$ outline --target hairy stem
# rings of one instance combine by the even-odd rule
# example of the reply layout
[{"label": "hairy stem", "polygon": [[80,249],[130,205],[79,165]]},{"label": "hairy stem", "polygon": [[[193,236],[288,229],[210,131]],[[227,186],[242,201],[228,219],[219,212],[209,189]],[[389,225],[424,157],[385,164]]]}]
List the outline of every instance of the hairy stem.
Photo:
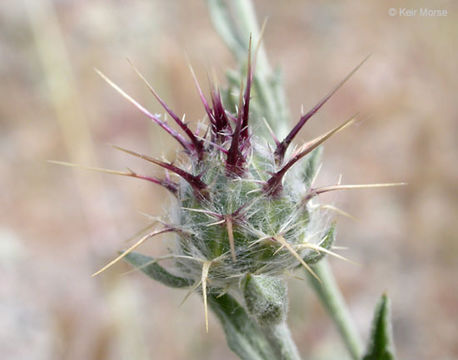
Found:
[{"label": "hairy stem", "polygon": [[208,299],[210,307],[219,319],[224,329],[229,347],[243,360],[299,360],[301,359],[288,327],[286,321],[275,324],[260,326],[257,322],[235,298],[227,294],[219,297],[210,294]]},{"label": "hairy stem", "polygon": [[235,353],[243,360],[272,360],[276,359],[275,352],[268,340],[254,320],[250,318],[244,308],[231,296],[227,294],[219,297],[212,295],[209,296],[208,300],[210,307],[220,321],[225,332],[227,343],[231,350]]},{"label": "hairy stem", "polygon": [[286,322],[282,322],[282,323],[268,327],[269,328],[263,328],[263,331],[266,337],[269,341],[276,354],[277,359],[288,360],[300,360],[301,358],[299,354],[296,346],[291,336],[291,334]]},{"label": "hairy stem", "polygon": [[354,360],[360,360],[362,353],[362,342],[354,324],[344,299],[336,282],[329,264],[325,258],[315,265],[311,266],[320,279],[321,283],[316,280],[313,276],[308,275],[310,281],[320,300],[333,320],[337,327],[350,354]]}]

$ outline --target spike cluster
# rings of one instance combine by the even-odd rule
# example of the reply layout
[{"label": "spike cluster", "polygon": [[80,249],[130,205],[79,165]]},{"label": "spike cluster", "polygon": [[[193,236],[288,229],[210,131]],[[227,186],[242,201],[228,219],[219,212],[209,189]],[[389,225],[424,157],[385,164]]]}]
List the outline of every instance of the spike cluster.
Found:
[{"label": "spike cluster", "polygon": [[175,245],[168,258],[173,258],[175,272],[187,284],[193,284],[191,291],[201,287],[206,302],[206,295],[213,292],[224,293],[234,284],[238,284],[247,274],[260,275],[280,275],[301,265],[315,277],[310,265],[326,254],[340,256],[330,251],[334,230],[326,221],[325,212],[334,207],[313,205],[313,198],[321,193],[335,190],[371,186],[367,185],[336,185],[319,188],[313,188],[313,180],[316,175],[316,153],[320,145],[332,136],[353,122],[354,116],[335,128],[297,148],[290,149],[293,140],[306,123],[362,64],[358,65],[340,84],[299,120],[287,136],[281,142],[273,134],[273,142],[257,138],[250,130],[250,105],[255,60],[251,62],[251,40],[245,83],[241,85],[238,107],[233,113],[224,106],[221,94],[216,85],[211,87],[211,101],[207,100],[192,69],[192,74],[208,120],[207,130],[204,136],[197,135],[188,126],[159,96],[153,88],[138,71],[134,68],[153,95],[178,126],[183,134],[176,131],[167,123],[151,113],[104,75],[98,72],[111,86],[155,123],[161,127],[177,141],[184,150],[177,165],[120,147],[116,148],[133,156],[141,158],[166,170],[167,175],[164,179],[148,176],[138,175],[130,169],[126,172],[106,170],[101,171],[143,179],[162,186],[171,192],[176,200],[167,222],[161,221],[163,228],[148,233],[121,255],[104,267],[102,271],[128,254],[149,238],[164,233],[174,233]]}]

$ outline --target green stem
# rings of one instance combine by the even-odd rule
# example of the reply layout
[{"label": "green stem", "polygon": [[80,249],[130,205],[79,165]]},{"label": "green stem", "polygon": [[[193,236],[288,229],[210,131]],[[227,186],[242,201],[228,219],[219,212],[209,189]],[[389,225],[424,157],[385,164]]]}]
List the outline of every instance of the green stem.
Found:
[{"label": "green stem", "polygon": [[309,279],[320,300],[335,323],[351,356],[355,360],[361,359],[362,351],[362,342],[354,324],[344,299],[338,287],[327,259],[324,259],[312,266],[313,271],[317,274],[321,281],[321,283],[317,281],[314,277],[309,274]]},{"label": "green stem", "polygon": [[301,360],[300,356],[296,346],[291,336],[291,333],[285,321],[281,323],[267,328],[263,328],[263,331],[270,344],[276,353],[277,359],[288,360]]},{"label": "green stem", "polygon": [[227,343],[231,350],[235,353],[243,360],[276,360],[276,353],[263,332],[253,319],[251,319],[243,307],[231,296],[227,294],[219,297],[213,295],[209,295],[208,300],[210,307],[220,321],[225,332]]},{"label": "green stem", "polygon": [[234,298],[228,295],[217,297],[211,294],[208,299],[210,307],[219,319],[224,329],[229,347],[243,360],[299,360],[301,359],[286,322],[270,326],[261,327],[256,322]]}]

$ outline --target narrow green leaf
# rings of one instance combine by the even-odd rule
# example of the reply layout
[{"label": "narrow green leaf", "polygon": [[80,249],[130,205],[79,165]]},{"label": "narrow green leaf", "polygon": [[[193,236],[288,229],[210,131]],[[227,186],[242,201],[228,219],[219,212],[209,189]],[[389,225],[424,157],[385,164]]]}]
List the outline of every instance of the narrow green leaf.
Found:
[{"label": "narrow green leaf", "polygon": [[379,301],[376,307],[372,324],[371,334],[366,354],[362,359],[365,360],[395,360],[394,349],[392,334],[390,314],[390,303],[388,298],[385,293]]},{"label": "narrow green leaf", "polygon": [[246,44],[241,38],[240,30],[239,29],[230,16],[230,12],[225,1],[221,0],[207,0],[207,4],[211,19],[215,28],[228,47],[239,60],[244,58],[246,51]]},{"label": "narrow green leaf", "polygon": [[153,279],[169,287],[175,288],[179,288],[188,287],[193,285],[194,281],[190,279],[181,278],[170,273],[156,262],[154,258],[140,254],[135,252],[131,252],[124,257],[124,260],[136,268],[140,270],[148,276]]},{"label": "narrow green leaf", "polygon": [[[251,33],[254,44],[258,44],[260,33],[256,18],[255,10],[251,1],[243,0],[207,0],[207,4],[210,16],[216,30],[234,55],[239,65],[245,64],[248,54],[248,43]],[[283,138],[289,132],[288,121],[288,113],[285,94],[278,77],[271,69],[263,46],[260,44],[256,60],[256,69],[253,80],[254,103],[259,105],[259,119],[264,117],[279,138]],[[258,135],[266,138],[270,138],[269,133],[263,130],[258,131]],[[258,118],[258,116],[252,116],[255,123]],[[237,88],[241,82],[237,82],[236,84]],[[229,77],[229,83],[233,78]],[[262,124],[259,128],[264,129]],[[238,72],[242,74],[242,69]]]}]

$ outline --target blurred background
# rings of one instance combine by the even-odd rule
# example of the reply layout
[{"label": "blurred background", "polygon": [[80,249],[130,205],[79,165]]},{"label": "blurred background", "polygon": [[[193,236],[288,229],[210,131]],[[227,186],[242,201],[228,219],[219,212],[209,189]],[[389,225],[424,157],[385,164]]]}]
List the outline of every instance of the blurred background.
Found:
[{"label": "blurred background", "polygon": [[[115,255],[137,231],[149,223],[141,212],[160,216],[168,206],[168,195],[162,189],[141,181],[52,165],[45,161],[51,159],[121,170],[128,166],[154,175],[161,172],[112,149],[111,144],[173,159],[177,146],[94,73],[94,67],[100,69],[153,112],[163,112],[125,60],[131,59],[168,103],[194,125],[204,114],[187,68],[188,58],[207,89],[207,71],[214,69],[222,83],[225,69],[236,66],[231,55],[213,29],[204,1],[133,0],[129,1],[75,0],[0,1],[0,188],[0,352],[4,360],[81,359],[235,359],[214,316],[210,318],[210,334],[205,334],[202,302],[196,294],[180,307],[185,291],[168,289],[118,264],[95,279],[89,276]],[[264,40],[271,63],[282,67],[292,118],[299,118],[301,105],[308,110],[370,52],[373,56],[301,132],[302,140],[321,134],[358,111],[366,119],[330,140],[325,147],[324,164],[318,184],[333,184],[341,173],[345,183],[408,182],[408,187],[341,192],[325,198],[359,219],[338,218],[338,245],[350,247],[342,254],[361,264],[357,266],[334,259],[330,260],[363,338],[367,338],[374,305],[383,290],[392,298],[394,333],[399,359],[458,359],[457,202],[458,157],[457,56],[458,3],[453,1],[354,2],[255,1],[259,19],[269,18]],[[302,355],[308,359],[345,359],[345,352],[337,333],[306,282],[290,280],[291,308],[288,320]],[[447,9],[447,17],[389,16],[388,8],[422,8]],[[165,254],[167,237],[143,245],[142,252],[154,255]]]}]

